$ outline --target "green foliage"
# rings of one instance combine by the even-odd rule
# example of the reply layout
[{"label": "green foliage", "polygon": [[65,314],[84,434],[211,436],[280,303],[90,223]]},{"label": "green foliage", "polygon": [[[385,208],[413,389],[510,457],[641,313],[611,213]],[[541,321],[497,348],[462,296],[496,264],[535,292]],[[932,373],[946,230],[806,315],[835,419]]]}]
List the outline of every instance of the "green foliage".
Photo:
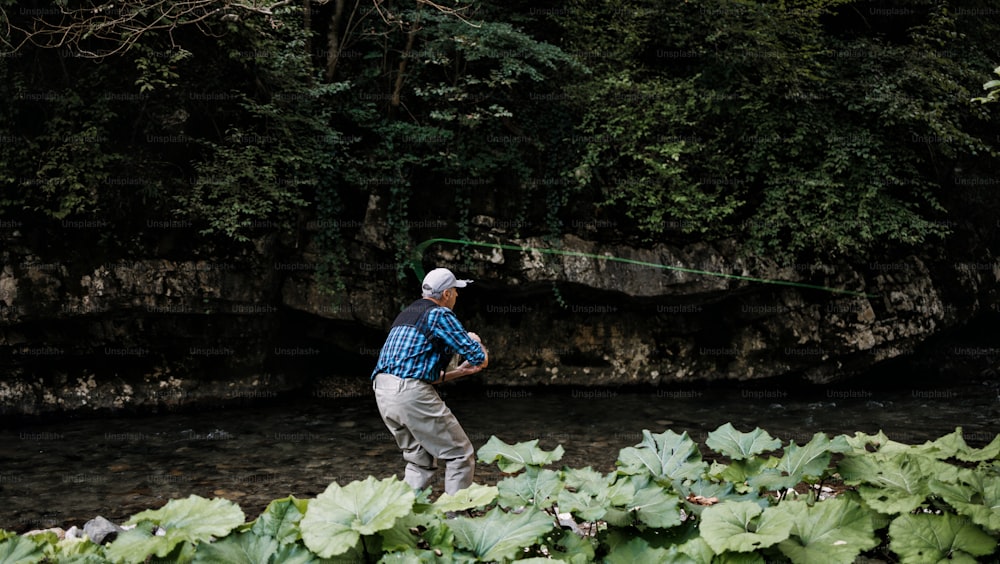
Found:
[{"label": "green foliage", "polygon": [[792,442],[785,448],[783,456],[773,466],[769,465],[761,470],[759,475],[751,477],[749,481],[751,486],[771,491],[787,490],[802,482],[813,483],[823,477],[833,453],[841,453],[849,451],[850,447],[842,436],[832,441],[822,433],[816,433],[809,443],[801,447]]},{"label": "green foliage", "polygon": [[655,435],[644,429],[642,442],[637,447],[630,447],[622,450],[619,457],[619,472],[630,475],[643,474],[647,473],[657,479],[678,483],[686,479],[695,479],[705,472],[707,466],[702,460],[696,443],[685,433],[678,435],[669,430],[661,434]]},{"label": "green foliage", "polygon": [[892,540],[889,547],[900,556],[903,562],[932,562],[947,561],[972,563],[978,561],[974,557],[994,554],[998,541],[967,520],[951,514],[936,515],[924,514],[904,514],[894,519],[889,528],[889,534]]},{"label": "green foliage", "polygon": [[746,460],[758,454],[779,448],[781,444],[779,440],[773,438],[765,431],[759,428],[749,433],[744,433],[736,430],[729,422],[709,434],[705,444],[712,449],[734,460]]},{"label": "green foliage", "polygon": [[[380,214],[375,227],[385,234],[384,247],[393,254],[399,277],[403,277],[417,232],[446,230],[463,237],[469,230],[472,217],[491,207],[494,214],[517,225],[532,223],[525,210],[543,209],[547,222],[558,224],[558,213],[575,189],[574,183],[563,182],[573,159],[562,159],[565,143],[557,133],[571,130],[563,103],[551,99],[558,94],[563,77],[586,69],[555,45],[534,38],[510,23],[496,20],[505,14],[493,6],[469,5],[463,16],[474,24],[422,7],[398,10],[399,25],[370,16],[370,23],[379,33],[348,36],[354,50],[366,56],[338,64],[338,72],[350,77],[352,88],[340,101],[334,122],[339,129],[353,132],[360,142],[335,156],[346,191],[360,192],[366,200],[376,204]],[[511,186],[518,197],[495,198],[484,187]],[[433,194],[433,198],[417,198],[413,195]]]},{"label": "green foliage", "polygon": [[583,117],[577,130],[588,141],[579,160],[580,181],[634,220],[644,238],[663,241],[696,232],[700,238],[737,237],[748,250],[787,261],[863,255],[888,241],[907,248],[948,234],[942,222],[950,189],[949,173],[955,167],[981,168],[983,155],[996,155],[995,118],[970,105],[967,86],[993,49],[982,43],[997,32],[997,23],[962,15],[943,3],[904,2],[893,6],[927,17],[873,19],[862,18],[852,2],[747,3],[735,0],[705,0],[681,3],[573,2],[560,22],[571,52],[594,54],[592,79],[582,84],[575,102]]},{"label": "green foliage", "polygon": [[563,490],[565,484],[561,475],[555,471],[528,466],[525,472],[517,476],[505,478],[498,483],[499,498],[498,502],[501,507],[512,509],[532,505],[540,509],[545,509],[553,505]]},{"label": "green foliage", "polygon": [[601,520],[614,508],[624,507],[634,498],[635,492],[634,484],[627,480],[618,481],[615,473],[603,476],[589,468],[580,470],[574,469],[566,470],[566,488],[558,494],[558,506],[587,521],[594,522]]},{"label": "green foliage", "polygon": [[392,527],[397,519],[406,515],[411,511],[415,498],[413,491],[405,483],[393,479],[380,481],[370,477],[362,482],[355,482],[342,487],[334,482],[311,503],[301,523],[302,537],[307,547],[324,558],[343,554],[355,547],[363,535],[370,535]]},{"label": "green foliage", "polygon": [[[189,221],[197,235],[190,252],[212,252],[206,243],[235,242],[238,250],[266,235],[281,234],[289,245],[313,236],[318,257],[316,276],[325,290],[341,292],[355,230],[363,228],[402,277],[414,241],[444,234],[466,239],[481,214],[512,224],[506,236],[593,234],[585,217],[608,223],[600,237],[642,242],[735,237],[746,250],[788,261],[863,256],[884,246],[911,248],[947,235],[949,223],[969,200],[952,189],[957,170],[978,174],[997,154],[997,113],[971,102],[986,69],[995,66],[996,19],[969,17],[946,1],[900,0],[893,8],[912,11],[915,17],[869,17],[850,0],[637,2],[570,0],[551,10],[532,2],[462,2],[461,18],[420,3],[385,3],[380,10],[359,8],[332,30],[328,2],[311,6],[321,17],[304,17],[302,3],[281,4],[268,12],[237,4],[221,11],[176,5],[125,13],[113,23],[87,28],[94,11],[83,9],[58,18],[36,18],[16,0],[0,3],[5,35],[0,63],[0,147],[0,213],[51,222],[86,218],[114,225],[104,237],[137,253],[160,243],[143,230],[145,218]],[[38,47],[17,31],[73,24],[86,31],[67,38],[66,52]],[[114,52],[101,62],[65,58],[65,54]],[[323,48],[334,35],[341,50],[334,66]],[[1000,81],[992,80],[980,102],[996,100]]]},{"label": "green foliage", "polygon": [[512,560],[524,547],[533,545],[546,533],[553,529],[554,523],[550,516],[536,509],[529,509],[518,514],[505,512],[498,508],[493,508],[482,517],[474,518],[459,517],[448,525],[454,533],[456,546],[471,551],[480,561]]},{"label": "green foliage", "polygon": [[741,552],[751,552],[774,545],[788,539],[793,525],[792,516],[784,509],[769,507],[763,510],[758,504],[751,502],[730,502],[711,506],[702,513],[702,522],[700,528],[704,539],[718,555],[726,551]]},{"label": "green foliage", "polygon": [[508,473],[513,473],[519,471],[527,466],[543,466],[560,460],[564,453],[563,447],[559,445],[551,451],[545,451],[539,448],[537,439],[523,443],[511,445],[504,442],[495,436],[491,436],[485,445],[479,449],[477,455],[479,462],[490,463],[496,462],[501,471]]},{"label": "green foliage", "polygon": [[[307,53],[303,52],[305,33],[290,24],[291,31],[285,34],[249,36],[233,43],[230,65],[253,76],[260,85],[258,89],[243,91],[220,85],[221,96],[242,114],[239,122],[231,123],[220,136],[202,140],[203,156],[194,166],[194,180],[188,188],[177,192],[175,214],[198,219],[204,226],[202,234],[222,234],[237,241],[247,241],[263,227],[267,231],[293,232],[299,212],[320,195],[329,196],[328,185],[333,182],[334,162],[329,157],[342,148],[341,134],[330,127],[331,104],[334,97],[349,87],[345,84],[317,84]],[[336,200],[323,203],[324,220],[330,221],[337,210]],[[248,61],[245,52],[262,53],[261,57]],[[325,253],[326,257],[335,261],[339,254]],[[289,24],[296,22],[294,14],[287,19]],[[337,265],[327,265],[333,275]]]},{"label": "green foliage", "polygon": [[[10,102],[0,123],[0,135],[5,141],[0,144],[0,175],[4,188],[0,198],[0,210],[21,214],[37,214],[50,219],[61,220],[74,215],[105,211],[113,204],[106,191],[113,191],[119,168],[126,159],[107,148],[113,138],[112,125],[117,116],[109,100],[93,100],[91,96],[68,89],[39,92],[33,89],[36,85],[25,83],[18,77],[0,86],[0,95]],[[36,122],[31,136],[25,136],[18,124],[38,113],[40,106],[52,106],[51,114],[47,120]],[[100,77],[102,71],[96,70],[91,76]]]},{"label": "green foliage", "polygon": [[259,536],[273,538],[281,545],[293,543],[301,538],[299,524],[308,506],[308,500],[299,500],[293,497],[289,497],[272,501],[261,515],[250,525],[250,531]]},{"label": "green foliage", "polygon": [[858,491],[864,501],[872,508],[887,514],[909,512],[922,505],[930,491],[925,472],[931,471],[930,461],[921,456],[910,454],[901,454],[896,456],[877,459],[873,457],[849,457],[840,464],[846,480],[850,483],[847,476],[863,476]]},{"label": "green foliage", "polygon": [[[537,441],[509,445],[494,438],[479,450],[479,457],[520,473],[493,486],[477,485],[431,502],[428,491],[416,492],[394,477],[331,485],[312,501],[288,497],[273,501],[255,520],[245,523],[242,511],[230,501],[192,497],[134,515],[128,522],[139,525],[103,547],[84,539],[60,541],[53,532],[23,537],[0,531],[0,557],[13,562],[142,562],[153,556],[176,562],[306,563],[335,561],[398,562],[505,562],[514,561],[722,563],[779,561],[849,563],[867,555],[907,563],[948,561],[973,562],[995,556],[1000,532],[1000,460],[965,444],[960,430],[920,446],[889,441],[884,434],[828,437],[818,433],[804,446],[778,440],[759,429],[744,434],[727,424],[711,432],[711,457],[732,462],[702,462],[702,452],[686,434],[644,432],[642,444],[620,450],[617,470],[606,475],[589,468],[545,469],[558,457],[537,448]],[[787,491],[760,484],[764,497],[734,493],[736,484],[727,480],[727,466],[740,466],[734,474],[742,483],[772,484],[760,477],[779,467],[803,480]],[[556,527],[558,515],[591,527],[588,535]],[[839,494],[823,499],[815,486],[836,483],[843,476]],[[919,469],[924,487],[916,487],[909,473]],[[762,454],[779,448],[784,454],[779,458]],[[958,455],[977,457],[975,462],[960,462]],[[469,511],[468,516],[452,517],[454,511]]]},{"label": "green foliage", "polygon": [[[624,202],[628,215],[645,232],[655,235],[670,231],[707,233],[714,226],[729,220],[743,203],[741,193],[709,186],[700,180],[705,160],[727,160],[701,156],[704,148],[693,131],[697,123],[697,108],[701,95],[696,85],[697,77],[641,81],[624,74],[606,78],[604,82],[595,85],[586,103],[589,108],[579,134],[587,140],[578,178],[583,184],[600,183],[606,196],[605,204]],[[728,163],[714,163],[718,168],[726,168]]]},{"label": "green foliage", "polygon": [[[183,543],[195,544],[226,536],[245,521],[245,515],[237,505],[230,501],[218,498],[210,500],[193,495],[185,499],[168,501],[161,509],[144,511],[132,516],[126,523],[136,527],[123,533],[108,550],[108,555],[113,561],[141,562],[151,555],[166,557]],[[157,529],[163,530],[163,534],[157,534]]]},{"label": "green foliage", "polygon": [[39,562],[43,557],[43,548],[30,537],[15,537],[0,542],[0,558],[4,562]]},{"label": "green foliage", "polygon": [[178,86],[177,80],[181,77],[175,70],[178,64],[192,55],[192,53],[182,48],[171,51],[167,57],[163,57],[161,53],[157,53],[149,46],[145,44],[137,44],[135,49],[136,53],[135,65],[139,75],[134,84],[139,87],[139,95],[160,88],[173,88]]},{"label": "green foliage", "polygon": [[782,553],[794,562],[822,562],[849,564],[855,561],[859,549],[863,551],[871,549],[880,544],[874,535],[873,512],[848,499],[842,498],[835,498],[811,505],[803,501],[789,501],[782,505],[789,510],[793,524],[788,539],[781,541],[778,547]]},{"label": "green foliage", "polygon": [[[989,91],[985,97],[978,97],[973,99],[973,100],[981,103],[996,102],[1000,99],[1000,80],[992,80],[983,84],[983,89]],[[1000,67],[994,68],[994,74],[1000,75]]]},{"label": "green foliage", "polygon": [[441,512],[460,511],[476,508],[484,507],[492,503],[498,496],[498,486],[486,486],[478,484],[474,484],[454,495],[446,493],[442,494],[433,504],[436,509]]}]

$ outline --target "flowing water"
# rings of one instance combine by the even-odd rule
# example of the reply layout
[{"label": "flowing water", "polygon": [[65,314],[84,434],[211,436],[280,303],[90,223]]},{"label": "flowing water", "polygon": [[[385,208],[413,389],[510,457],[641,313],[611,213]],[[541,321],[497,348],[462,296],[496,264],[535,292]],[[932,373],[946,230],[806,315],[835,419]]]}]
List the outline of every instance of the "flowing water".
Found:
[{"label": "flowing water", "polygon": [[[160,507],[170,499],[191,496],[224,497],[238,503],[252,520],[270,500],[286,496],[315,497],[333,480],[342,484],[371,475],[382,478],[402,473],[403,461],[377,413],[373,396],[350,399],[305,398],[255,407],[220,407],[189,412],[125,417],[40,419],[7,421],[0,435],[0,528],[21,532],[37,528],[80,525],[99,514],[119,523],[137,511]],[[778,387],[678,388],[631,391],[608,389],[497,389],[462,383],[442,388],[443,395],[478,449],[493,434],[510,443],[538,438],[543,449],[564,445],[565,455],[559,465],[612,471],[619,449],[639,443],[642,429],[686,431],[703,445],[708,432],[728,421],[744,432],[759,426],[776,437],[804,444],[817,430],[830,434],[885,431],[892,439],[913,444],[936,438],[961,426],[968,444],[982,447],[1000,430],[1000,404],[996,382],[973,382],[950,388],[910,388],[893,391],[845,387],[790,391]],[[492,484],[501,478],[494,465],[478,465],[475,481]]]}]

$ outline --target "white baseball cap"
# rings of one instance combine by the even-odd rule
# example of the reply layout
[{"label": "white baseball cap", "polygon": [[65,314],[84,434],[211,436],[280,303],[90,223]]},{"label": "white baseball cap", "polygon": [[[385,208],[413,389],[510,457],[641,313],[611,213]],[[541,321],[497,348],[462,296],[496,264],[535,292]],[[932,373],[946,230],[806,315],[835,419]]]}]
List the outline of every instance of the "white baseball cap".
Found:
[{"label": "white baseball cap", "polygon": [[422,282],[422,293],[423,297],[433,297],[438,298],[444,290],[454,287],[463,288],[474,280],[462,280],[456,279],[455,275],[448,269],[444,268],[437,268],[427,273]]}]

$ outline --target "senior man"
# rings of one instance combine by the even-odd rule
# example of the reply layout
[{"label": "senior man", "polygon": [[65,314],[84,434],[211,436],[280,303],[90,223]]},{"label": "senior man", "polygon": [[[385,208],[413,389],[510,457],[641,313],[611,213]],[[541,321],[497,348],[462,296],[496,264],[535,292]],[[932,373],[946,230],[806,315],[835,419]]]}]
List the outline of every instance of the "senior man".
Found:
[{"label": "senior man", "polygon": [[[477,334],[466,331],[453,312],[459,288],[465,288],[472,280],[458,280],[449,269],[437,268],[427,274],[422,283],[422,297],[411,304],[399,314],[393,323],[372,375],[373,385],[379,410],[385,424],[394,437],[406,463],[404,481],[416,490],[426,488],[434,476],[439,460],[446,465],[445,492],[452,494],[472,484],[475,465],[475,450],[467,435],[451,411],[432,386],[480,372],[488,363],[488,353]],[[445,372],[453,354],[459,354],[465,360],[455,370]]]}]

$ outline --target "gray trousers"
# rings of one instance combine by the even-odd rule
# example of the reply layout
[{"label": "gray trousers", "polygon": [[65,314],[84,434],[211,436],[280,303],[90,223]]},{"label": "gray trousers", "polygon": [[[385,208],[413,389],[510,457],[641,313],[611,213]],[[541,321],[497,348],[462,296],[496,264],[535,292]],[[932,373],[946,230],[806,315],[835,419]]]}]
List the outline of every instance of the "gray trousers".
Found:
[{"label": "gray trousers", "polygon": [[452,494],[471,485],[475,468],[475,451],[471,442],[456,418],[430,383],[414,379],[402,379],[390,374],[377,374],[373,384],[377,404],[382,418],[402,452],[406,464],[404,481],[413,488],[420,489],[427,487],[437,470],[437,461],[443,461],[446,467],[445,480],[445,492]]}]

